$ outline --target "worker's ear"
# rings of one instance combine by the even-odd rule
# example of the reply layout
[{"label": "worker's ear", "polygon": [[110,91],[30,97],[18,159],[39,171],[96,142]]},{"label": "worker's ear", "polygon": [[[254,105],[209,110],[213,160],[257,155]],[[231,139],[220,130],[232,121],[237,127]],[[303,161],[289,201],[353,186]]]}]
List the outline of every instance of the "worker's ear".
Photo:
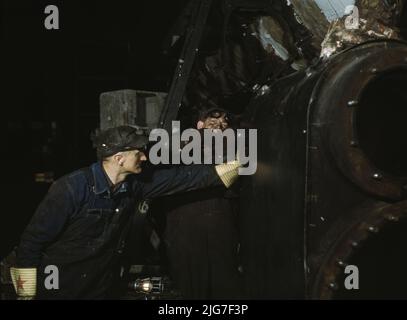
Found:
[{"label": "worker's ear", "polygon": [[204,128],[204,122],[200,120],[201,121],[198,121],[196,126],[198,130]]},{"label": "worker's ear", "polygon": [[120,166],[122,166],[124,162],[124,157],[122,153],[123,152],[119,152],[114,155],[113,156],[114,163],[116,163]]}]

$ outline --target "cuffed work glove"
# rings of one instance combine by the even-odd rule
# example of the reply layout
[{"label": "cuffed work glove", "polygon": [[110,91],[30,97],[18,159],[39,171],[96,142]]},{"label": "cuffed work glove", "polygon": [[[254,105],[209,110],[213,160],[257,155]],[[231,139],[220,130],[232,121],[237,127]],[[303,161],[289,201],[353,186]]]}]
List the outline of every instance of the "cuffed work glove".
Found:
[{"label": "cuffed work glove", "polygon": [[218,175],[226,187],[228,188],[237,180],[238,176],[239,175],[238,170],[241,166],[241,165],[238,160],[233,160],[235,161],[228,162],[224,164],[220,164],[215,166],[216,171]]},{"label": "cuffed work glove", "polygon": [[17,268],[11,267],[10,272],[14,288],[19,299],[34,299],[36,292],[36,286],[37,268]]}]

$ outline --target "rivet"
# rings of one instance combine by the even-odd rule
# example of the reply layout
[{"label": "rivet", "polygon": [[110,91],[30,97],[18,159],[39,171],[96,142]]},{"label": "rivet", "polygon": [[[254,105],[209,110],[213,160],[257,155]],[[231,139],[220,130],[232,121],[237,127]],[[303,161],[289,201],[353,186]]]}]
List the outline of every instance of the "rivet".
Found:
[{"label": "rivet", "polygon": [[305,134],[307,133],[307,130],[303,130],[302,133]]},{"label": "rivet", "polygon": [[342,267],[346,266],[346,264],[343,260],[339,259],[337,261],[338,266]]},{"label": "rivet", "polygon": [[373,179],[377,180],[381,180],[383,178],[381,174],[379,173],[374,173],[373,175]]},{"label": "rivet", "polygon": [[338,285],[334,282],[330,282],[332,283],[329,283],[329,288],[333,290],[337,290],[338,289]]},{"label": "rivet", "polygon": [[358,147],[359,145],[357,141],[352,140],[350,143],[351,146],[354,147]]},{"label": "rivet", "polygon": [[349,100],[347,104],[349,107],[353,107],[357,105],[358,105],[359,102],[356,100],[351,100],[350,101]]},{"label": "rivet", "polygon": [[379,231],[379,229],[378,228],[374,226],[370,226],[369,228],[368,226],[368,231],[372,233],[378,233]]},{"label": "rivet", "polygon": [[359,243],[356,241],[352,241],[351,244],[351,246],[355,248],[359,246]]},{"label": "rivet", "polygon": [[386,216],[386,218],[388,221],[395,222],[399,221],[399,218],[393,215],[390,215]]}]

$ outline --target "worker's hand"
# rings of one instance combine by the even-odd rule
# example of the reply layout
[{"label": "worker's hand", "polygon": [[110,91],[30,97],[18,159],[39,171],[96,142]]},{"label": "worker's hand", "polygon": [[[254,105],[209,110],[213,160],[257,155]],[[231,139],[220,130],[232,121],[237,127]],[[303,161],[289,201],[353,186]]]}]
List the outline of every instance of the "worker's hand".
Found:
[{"label": "worker's hand", "polygon": [[17,268],[11,267],[10,272],[12,280],[17,296],[17,300],[30,300],[35,298],[36,292],[36,286],[37,268]]},{"label": "worker's hand", "polygon": [[241,166],[240,162],[237,160],[233,160],[235,161],[228,162],[224,164],[216,165],[215,168],[216,170],[218,175],[226,187],[229,188],[237,179],[239,174],[238,170]]}]

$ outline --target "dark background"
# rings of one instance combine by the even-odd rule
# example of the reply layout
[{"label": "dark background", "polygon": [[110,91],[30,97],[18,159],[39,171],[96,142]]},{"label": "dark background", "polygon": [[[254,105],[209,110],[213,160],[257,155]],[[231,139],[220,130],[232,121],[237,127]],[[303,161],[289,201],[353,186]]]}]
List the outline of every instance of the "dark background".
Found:
[{"label": "dark background", "polygon": [[[174,56],[164,55],[163,46],[170,29],[188,0],[147,1],[133,0],[100,1],[80,0],[0,0],[1,34],[1,107],[3,123],[2,166],[1,214],[0,223],[0,260],[18,243],[21,233],[49,187],[49,183],[35,181],[35,173],[52,171],[55,178],[91,163],[95,160],[95,153],[91,145],[90,135],[99,125],[99,97],[102,92],[123,89],[134,89],[168,92],[174,66]],[[60,30],[45,30],[45,7],[50,4],[59,6]],[[266,269],[268,262],[259,266],[258,262],[275,251],[265,253],[263,245],[269,243],[256,231],[261,246],[253,252],[261,257],[253,262],[252,274],[267,275]],[[209,52],[222,34],[218,30],[223,18],[222,14],[203,47]],[[251,232],[250,227],[260,225],[262,231],[270,225],[259,219],[245,228]],[[403,12],[402,25],[404,37],[406,37],[407,9]],[[246,48],[255,53],[255,46]]]},{"label": "dark background", "polygon": [[[95,159],[95,153],[91,145],[90,134],[99,124],[99,96],[102,92],[127,88],[140,90],[167,91],[172,77],[173,64],[163,53],[163,42],[186,0],[158,1],[123,0],[115,1],[82,1],[1,0],[1,71],[2,83],[1,98],[2,126],[5,131],[2,152],[2,203],[0,225],[0,258],[4,257],[17,243],[23,229],[49,187],[49,183],[35,182],[35,173],[53,171],[56,178],[73,170],[91,164]],[[44,10],[47,5],[56,5],[59,10],[59,30],[46,30],[44,23],[46,16]]]}]

